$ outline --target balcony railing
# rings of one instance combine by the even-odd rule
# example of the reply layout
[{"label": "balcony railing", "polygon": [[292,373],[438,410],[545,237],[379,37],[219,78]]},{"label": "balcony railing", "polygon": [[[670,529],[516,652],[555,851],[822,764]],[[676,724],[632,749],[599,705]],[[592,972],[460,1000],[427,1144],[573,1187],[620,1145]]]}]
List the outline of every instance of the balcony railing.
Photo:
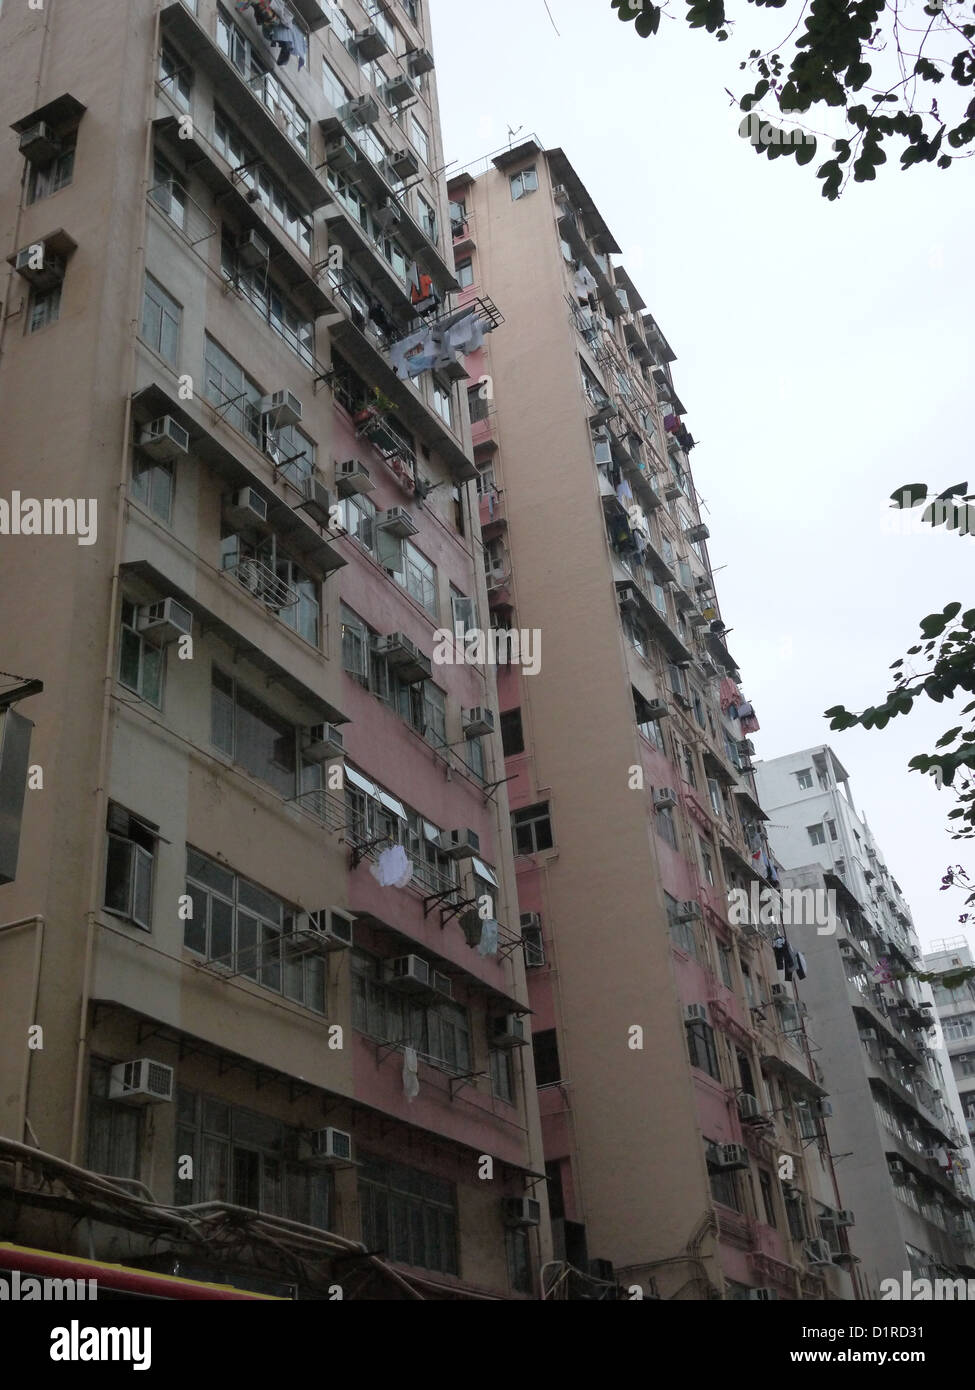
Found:
[{"label": "balcony railing", "polygon": [[272,611],[278,613],[298,605],[300,601],[300,594],[264,563],[255,559],[243,558],[225,568],[224,572],[233,575],[242,587]]}]

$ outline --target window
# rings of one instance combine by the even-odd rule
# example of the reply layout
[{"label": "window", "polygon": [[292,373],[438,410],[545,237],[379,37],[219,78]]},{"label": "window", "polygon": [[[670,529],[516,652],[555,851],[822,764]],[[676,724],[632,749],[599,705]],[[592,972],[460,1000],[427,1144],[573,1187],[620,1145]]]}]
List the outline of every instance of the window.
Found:
[{"label": "window", "polygon": [[437,569],[417,548],[407,541],[403,545],[403,568],[396,571],[393,576],[424,609],[437,619],[439,612],[437,589]]},{"label": "window", "polygon": [[161,707],[164,654],[162,650],[145,639],[138,630],[138,607],[133,601],[123,598],[118,679],[122,685],[156,707]]},{"label": "window", "polygon": [[170,49],[164,45],[160,56],[159,85],[172,99],[186,111],[190,111],[192,84],[192,69]]},{"label": "window", "polygon": [[[488,418],[489,412],[489,402],[479,385],[468,389],[467,394],[469,413],[472,424]],[[479,474],[478,483],[478,492],[482,495],[494,486],[493,470],[485,469]]]},{"label": "window", "polygon": [[450,390],[443,387],[435,382],[433,386],[433,407],[438,416],[451,428],[453,424],[452,415],[452,395]]},{"label": "window", "polygon": [[500,728],[504,757],[510,757],[521,753],[525,750],[521,710],[519,708],[502,712],[500,716]]},{"label": "window", "polygon": [[188,847],[186,893],[192,904],[192,917],[184,922],[184,944],[189,950],[320,1014],[325,1012],[325,962],[319,954],[296,952],[288,940],[294,929],[296,910],[278,897]]},{"label": "window", "polygon": [[533,166],[509,177],[512,200],[518,200],[527,194],[538,190],[537,168]]},{"label": "window", "polygon": [[367,1249],[382,1252],[392,1261],[451,1274],[458,1274],[456,1191],[451,1183],[418,1170],[360,1153],[358,1175],[358,1192],[361,1215],[361,1238]]},{"label": "window", "polygon": [[315,326],[313,321],[305,318],[295,309],[272,279],[267,265],[249,266],[239,260],[235,234],[224,224],[221,246],[221,267],[223,274],[300,359],[308,367],[314,364]]},{"label": "window", "polygon": [[62,288],[59,284],[46,291],[32,291],[27,325],[28,333],[34,333],[59,319],[60,312]]},{"label": "window", "polygon": [[553,837],[548,803],[540,803],[512,813],[512,823],[514,834],[516,855],[529,855],[553,848]]},{"label": "window", "polygon": [[207,336],[205,342],[205,374],[204,393],[207,399],[219,407],[221,417],[260,447],[262,443],[261,412],[260,407],[263,396],[261,388],[246,375],[238,363],[227,354],[215,340]]},{"label": "window", "polygon": [[507,1228],[506,1233],[506,1250],[510,1285],[513,1291],[527,1294],[532,1292],[532,1272],[529,1235],[526,1230],[519,1228]]},{"label": "window", "polygon": [[678,902],[665,892],[664,896],[669,925],[669,933],[672,943],[678,948],[694,959],[699,959],[699,949],[697,933],[693,922],[683,921],[677,919]]},{"label": "window", "polygon": [[[330,1228],[332,1176],[328,1170],[296,1160],[300,1132],[266,1115],[228,1105],[222,1100],[180,1089],[176,1098],[176,1200],[178,1204],[227,1203],[277,1215],[300,1224],[326,1230]],[[193,1178],[180,1177],[180,1157],[192,1157]]]},{"label": "window", "polygon": [[720,1072],[713,1028],[702,1020],[695,1020],[685,1024],[691,1063],[694,1067],[707,1072],[714,1080],[720,1080]]},{"label": "window", "polygon": [[31,165],[27,184],[27,203],[31,204],[54,194],[72,182],[75,159],[75,144],[76,136],[73,134],[61,142],[65,147],[51,160],[41,165]]},{"label": "window", "polygon": [[831,841],[835,842],[838,838],[836,824],[833,819],[827,818],[825,823],[828,828]]},{"label": "window", "polygon": [[719,942],[718,945],[718,958],[720,974],[723,983],[729,989],[733,988],[731,969],[732,953],[731,949]]},{"label": "window", "polygon": [[[303,153],[308,154],[310,124],[309,117],[295,102],[288,91],[257,54],[248,38],[233,22],[225,11],[218,7],[217,34],[218,45],[238,70],[253,93],[270,112],[280,118],[287,136]],[[307,53],[307,35],[298,24],[300,46]],[[298,25],[294,14],[288,14],[289,25]]]},{"label": "window", "polygon": [[773,1227],[777,1226],[772,1180],[771,1174],[766,1169],[759,1169],[759,1182],[766,1224]]},{"label": "window", "polygon": [[154,182],[149,194],[150,200],[181,230],[185,229],[186,222],[187,194],[182,184],[178,181],[174,172],[166,162],[157,156],[154,161],[153,178]]},{"label": "window", "polygon": [[816,824],[807,827],[807,834],[812,845],[823,845],[825,842],[825,834],[823,824]]},{"label": "window", "polygon": [[975,1036],[975,1013],[970,1013],[943,1020],[943,1027],[946,1041],[956,1041]]},{"label": "window", "polygon": [[86,1165],[90,1171],[104,1175],[139,1180],[141,1155],[143,1107],[109,1099],[111,1063],[93,1057],[90,1063],[87,1120],[87,1150]]},{"label": "window", "polygon": [[231,758],[253,776],[265,782],[287,800],[321,785],[321,769],[316,765],[299,765],[295,727],[272,711],[236,681],[215,666],[212,670],[211,699],[211,741],[214,747]]},{"label": "window", "polygon": [[155,828],[112,803],[108,813],[108,840],[104,900],[105,909],[151,931],[153,872],[157,841]]},{"label": "window", "polygon": [[727,1171],[709,1170],[711,1190],[714,1200],[737,1211],[741,1211],[741,1201],[736,1171]]},{"label": "window", "polygon": [[514,1092],[513,1069],[510,1050],[491,1047],[490,1052],[490,1068],[492,1083],[492,1091],[494,1096],[510,1104],[514,1104]]},{"label": "window", "polygon": [[223,537],[221,544],[222,569],[233,574],[242,587],[272,610],[280,620],[313,646],[318,646],[320,621],[320,585],[283,552],[275,534],[256,542],[231,532]]},{"label": "window", "polygon": [[181,308],[153,277],[146,273],[143,306],[141,332],[142,341],[172,366],[176,366],[178,358]]},{"label": "window", "polygon": [[430,159],[429,136],[415,116],[411,116],[410,123],[410,138],[411,142],[426,164],[429,165]]},{"label": "window", "polygon": [[812,789],[813,785],[812,773],[811,769],[804,769],[794,774],[796,775],[799,789],[804,790]]},{"label": "window", "polygon": [[699,848],[703,873],[708,886],[715,886],[715,880],[712,855],[703,841],[699,840]]},{"label": "window", "polygon": [[421,228],[425,235],[435,244],[438,238],[437,233],[437,216],[435,208],[421,195],[417,195],[418,218]]},{"label": "window", "polygon": [[174,464],[167,462],[159,462],[136,450],[133,455],[131,491],[133,496],[166,525],[170,522],[174,487]]},{"label": "window", "polygon": [[365,624],[346,606],[342,604],[340,611],[342,627],[342,649],[343,669],[368,688],[369,682],[369,631]]},{"label": "window", "polygon": [[476,778],[483,782],[486,776],[486,768],[483,741],[477,737],[465,740],[463,748],[463,757],[469,769]]},{"label": "window", "polygon": [[473,259],[469,257],[456,264],[455,269],[457,279],[461,288],[465,288],[471,286],[474,282]]},{"label": "window", "polygon": [[676,826],[672,807],[657,807],[655,814],[655,823],[657,832],[672,849],[676,850],[678,848]]},{"label": "window", "polygon": [[534,1058],[536,1085],[540,1087],[556,1083],[562,1080],[562,1075],[557,1042],[557,1034],[554,1028],[533,1033],[532,1039]]},{"label": "window", "polygon": [[322,79],[324,92],[331,106],[337,110],[352,100],[352,95],[340,78],[327,63],[323,63]]},{"label": "window", "polygon": [[218,108],[214,111],[214,145],[239,174],[239,182],[245,192],[255,193],[265,209],[309,258],[312,248],[312,226],[288,196],[286,186],[269,172],[265,164],[237,128]]}]

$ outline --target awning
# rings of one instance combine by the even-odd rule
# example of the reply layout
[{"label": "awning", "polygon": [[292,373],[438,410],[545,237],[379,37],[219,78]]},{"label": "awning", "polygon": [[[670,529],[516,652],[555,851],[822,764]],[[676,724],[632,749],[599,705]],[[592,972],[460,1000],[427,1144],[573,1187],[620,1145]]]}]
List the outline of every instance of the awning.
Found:
[{"label": "awning", "polygon": [[402,803],[390,794],[382,790],[377,789],[378,795],[378,799],[384,807],[401,819],[405,821],[407,817],[406,811]]},{"label": "awning", "polygon": [[471,862],[474,873],[479,877],[496,887],[500,886],[492,869],[477,858],[473,857]]},{"label": "awning", "polygon": [[346,765],[345,770],[345,776],[348,781],[374,799],[378,799],[379,793],[375,785],[367,778],[363,775],[357,772],[350,766]]}]

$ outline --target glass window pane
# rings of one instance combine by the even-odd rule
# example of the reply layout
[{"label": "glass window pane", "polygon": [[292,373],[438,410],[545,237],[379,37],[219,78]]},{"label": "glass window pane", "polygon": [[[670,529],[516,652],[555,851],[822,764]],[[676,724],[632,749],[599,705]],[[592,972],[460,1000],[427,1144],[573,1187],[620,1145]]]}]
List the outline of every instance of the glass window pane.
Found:
[{"label": "glass window pane", "polygon": [[232,966],[233,936],[233,906],[219,898],[210,898],[210,952],[209,959],[220,961],[228,966]]},{"label": "glass window pane", "polygon": [[132,857],[135,847],[131,842],[109,835],[105,893],[105,906],[118,912],[128,914],[130,909],[132,865]]},{"label": "glass window pane", "polygon": [[184,920],[184,943],[186,947],[206,956],[208,895],[201,889],[188,884],[186,891],[191,903],[192,917]]},{"label": "glass window pane", "polygon": [[121,634],[119,682],[123,685],[136,693],[139,689],[139,678],[140,658],[142,643],[137,633],[128,628],[123,627]]}]

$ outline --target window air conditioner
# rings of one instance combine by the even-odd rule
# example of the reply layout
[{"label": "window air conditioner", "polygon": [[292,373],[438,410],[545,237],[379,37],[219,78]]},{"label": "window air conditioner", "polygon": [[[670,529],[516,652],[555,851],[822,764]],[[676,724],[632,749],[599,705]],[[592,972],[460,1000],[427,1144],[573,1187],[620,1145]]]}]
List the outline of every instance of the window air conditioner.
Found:
[{"label": "window air conditioner", "polygon": [[291,938],[287,943],[289,952],[293,954],[301,954],[304,947],[311,951],[330,951],[348,948],[353,945],[353,918],[335,909],[321,909],[315,912],[299,912],[295,914]]},{"label": "window air conditioner", "polygon": [[685,1006],[684,1016],[685,1022],[708,1022],[708,1014],[706,1005],[697,1003],[693,1003]]},{"label": "window air conditioner", "polygon": [[144,1058],[112,1066],[110,1074],[109,1098],[145,1104],[173,1100],[174,1068],[151,1059]]},{"label": "window air conditioner", "polygon": [[393,152],[389,160],[391,167],[400,179],[405,180],[417,176],[419,172],[419,163],[417,155],[411,149],[401,149]]},{"label": "window air conditioner", "polygon": [[309,517],[323,527],[328,527],[332,519],[332,498],[330,492],[318,478],[307,477],[300,480],[300,487],[302,498],[299,508],[307,513]]},{"label": "window air conditioner", "polygon": [[343,107],[340,113],[343,120],[355,122],[359,126],[373,125],[379,118],[379,106],[376,99],[367,95],[363,95],[354,99]]},{"label": "window air conditioner", "polygon": [[15,270],[38,290],[46,290],[52,288],[64,279],[65,271],[65,262],[62,256],[48,252],[44,243],[37,243],[18,251],[15,261]]},{"label": "window air conditioner", "polygon": [[302,1138],[299,1142],[299,1158],[305,1161],[321,1163],[350,1162],[352,1158],[352,1136],[348,1133],[332,1127],[327,1127],[313,1132],[309,1139]]},{"label": "window air conditioner", "polygon": [[526,1026],[523,1017],[513,1013],[491,1019],[490,1024],[490,1041],[492,1046],[505,1049],[526,1045],[528,1041]]},{"label": "window air conditioner", "polygon": [[429,50],[421,48],[412,51],[406,55],[410,72],[414,77],[421,76],[434,70],[435,64],[433,57]]},{"label": "window air conditioner", "polygon": [[43,122],[39,122],[21,132],[19,142],[19,151],[30,164],[44,164],[54,159],[60,152],[62,147],[61,143],[50,126]]},{"label": "window air conditioner", "polygon": [[386,82],[382,88],[383,99],[388,106],[400,106],[418,96],[416,86],[412,79],[405,73],[399,73]]},{"label": "window air conditioner", "polygon": [[253,488],[244,488],[235,495],[232,502],[225,508],[226,519],[234,526],[243,529],[258,527],[262,528],[266,527],[268,511],[267,500]]},{"label": "window air conditioner", "polygon": [[431,988],[437,993],[451,999],[453,998],[453,982],[450,976],[442,972],[433,971],[431,979]]},{"label": "window air conditioner", "polygon": [[832,1118],[834,1114],[832,1103],[827,1098],[820,1098],[816,1105],[816,1112],[819,1117],[825,1119]]},{"label": "window air conditioner", "polygon": [[140,448],[151,457],[162,462],[171,461],[188,452],[189,438],[188,432],[170,416],[164,416],[141,428],[138,443]]},{"label": "window air conditioner", "polygon": [[345,135],[327,142],[325,149],[325,159],[328,167],[340,173],[348,173],[355,169],[359,162],[359,153],[354,143]]},{"label": "window air conditioner", "polygon": [[408,684],[415,684],[430,678],[432,674],[432,665],[430,659],[420,652],[413,642],[401,633],[395,633],[378,637],[375,643],[375,651],[377,656],[385,658],[389,667],[396,670],[401,680]]},{"label": "window air conditioner", "polygon": [[493,733],[495,728],[495,717],[493,711],[485,707],[475,707],[462,711],[462,721],[464,736],[469,739]]},{"label": "window air conditioner", "polygon": [[676,790],[670,787],[661,787],[654,794],[654,804],[656,808],[675,807],[678,802],[678,798]]},{"label": "window air conditioner", "polygon": [[540,1225],[541,1211],[539,1200],[527,1197],[503,1197],[503,1212],[505,1224],[510,1227],[531,1227]]},{"label": "window air conditioner", "polygon": [[673,914],[674,920],[681,923],[700,920],[702,917],[702,912],[699,903],[693,900],[689,900],[679,902],[676,909]]},{"label": "window air conditioner", "polygon": [[427,992],[430,987],[431,970],[428,962],[413,954],[385,961],[385,975],[387,986],[405,992]]},{"label": "window air conditioner", "polygon": [[344,754],[344,739],[340,731],[329,723],[323,723],[308,728],[304,731],[301,751],[302,759],[306,762],[321,764]]},{"label": "window air conditioner", "polygon": [[553,197],[559,201],[568,199],[568,194],[564,185],[553,185]]},{"label": "window air conditioner", "polygon": [[743,1093],[738,1096],[737,1106],[740,1119],[744,1122],[750,1122],[765,1118],[764,1113],[757,1098],[747,1093]]},{"label": "window air conditioner", "polygon": [[776,983],[771,986],[771,997],[773,1001],[788,1001],[792,998],[790,992],[786,985]]},{"label": "window air conditioner", "polygon": [[705,524],[701,523],[693,526],[686,529],[685,534],[688,540],[693,543],[704,541],[710,539],[710,530]]},{"label": "window air conditioner", "polygon": [[839,1227],[850,1227],[855,1225],[855,1219],[853,1211],[849,1209],[840,1209],[836,1212],[835,1219],[835,1224]]},{"label": "window air conditioner", "polygon": [[343,498],[353,494],[364,494],[375,490],[375,485],[372,481],[368,470],[359,460],[351,459],[336,463],[336,485],[339,496]]},{"label": "window air conditioner", "polygon": [[279,390],[262,399],[260,407],[262,415],[273,416],[274,427],[295,426],[300,425],[302,418],[302,403],[296,395],[288,390]]},{"label": "window air conditioner", "polygon": [[406,508],[397,506],[381,512],[375,517],[375,525],[378,530],[384,531],[398,538],[403,539],[416,535],[419,529],[409,512]]},{"label": "window air conditioner", "polygon": [[897,1176],[903,1176],[906,1172],[906,1166],[900,1158],[892,1157],[888,1159],[888,1167],[890,1172]]},{"label": "window air conditioner", "polygon": [[438,850],[452,859],[458,860],[471,857],[479,853],[479,836],[471,829],[456,829],[443,832],[435,842]]},{"label": "window air conditioner", "polygon": [[174,641],[184,636],[192,635],[193,625],[193,617],[191,612],[171,598],[146,605],[139,609],[138,620],[138,630],[155,642],[164,643]]},{"label": "window air conditioner", "polygon": [[373,212],[373,218],[377,225],[384,230],[389,231],[399,226],[402,220],[402,212],[398,204],[392,200],[387,200]]},{"label": "window air conditioner", "polygon": [[651,720],[657,720],[665,717],[670,713],[667,705],[663,700],[655,699],[646,702],[645,711],[646,719]]},{"label": "window air conditioner", "polygon": [[807,1242],[805,1248],[810,1264],[833,1264],[832,1253],[828,1242],[821,1239],[814,1239]]},{"label": "window air conditioner", "polygon": [[718,1168],[729,1171],[749,1168],[749,1159],[748,1152],[744,1145],[735,1143],[715,1145],[713,1161]]},{"label": "window air conditioner", "polygon": [[861,1029],[859,1034],[860,1040],[866,1042],[876,1042],[878,1036],[876,1030],[872,1028]]},{"label": "window air conditioner", "polygon": [[271,254],[269,244],[253,230],[249,230],[237,243],[237,255],[241,263],[248,267],[254,268],[267,265]]}]

